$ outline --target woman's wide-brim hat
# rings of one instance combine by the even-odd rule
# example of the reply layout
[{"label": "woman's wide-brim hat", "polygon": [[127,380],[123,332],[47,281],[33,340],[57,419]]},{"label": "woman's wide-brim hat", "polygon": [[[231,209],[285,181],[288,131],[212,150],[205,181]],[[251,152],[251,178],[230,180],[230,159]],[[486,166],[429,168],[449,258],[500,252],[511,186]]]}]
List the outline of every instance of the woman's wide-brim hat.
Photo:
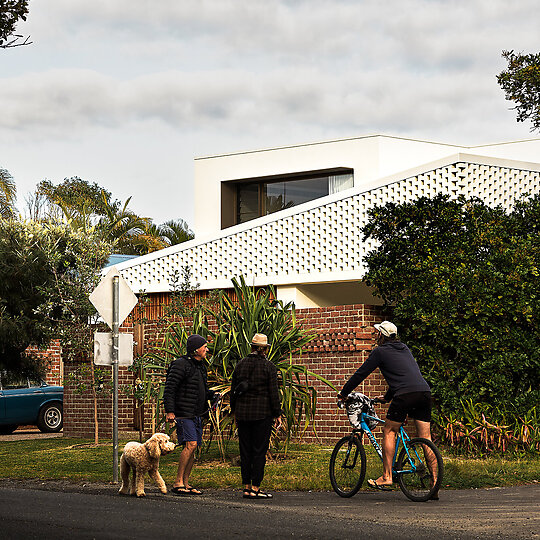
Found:
[{"label": "woman's wide-brim hat", "polygon": [[252,340],[251,345],[261,347],[269,347],[267,335],[258,333],[253,336]]}]

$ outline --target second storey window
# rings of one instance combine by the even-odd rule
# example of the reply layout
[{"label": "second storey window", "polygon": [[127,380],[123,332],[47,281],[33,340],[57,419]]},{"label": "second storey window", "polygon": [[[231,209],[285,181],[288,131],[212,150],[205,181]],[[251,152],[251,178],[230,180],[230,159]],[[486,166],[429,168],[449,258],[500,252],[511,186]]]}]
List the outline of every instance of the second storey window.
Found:
[{"label": "second storey window", "polygon": [[236,210],[233,224],[228,219],[223,223],[224,227],[241,223],[288,208],[351,188],[354,184],[352,169],[337,169],[337,170],[286,176],[247,180],[234,182],[234,196]]}]

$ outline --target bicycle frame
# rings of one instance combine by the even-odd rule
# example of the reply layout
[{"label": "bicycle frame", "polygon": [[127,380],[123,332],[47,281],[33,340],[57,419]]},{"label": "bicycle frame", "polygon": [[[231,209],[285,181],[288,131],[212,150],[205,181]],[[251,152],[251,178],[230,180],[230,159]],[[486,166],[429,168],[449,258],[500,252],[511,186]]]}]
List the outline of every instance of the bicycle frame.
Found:
[{"label": "bicycle frame", "polygon": [[[364,394],[353,395],[348,403],[337,401],[340,408],[346,407],[349,420],[353,428],[349,435],[341,438],[336,444],[330,457],[329,470],[331,484],[336,493],[342,497],[351,497],[357,493],[364,480],[368,461],[363,437],[364,433],[382,462],[383,452],[372,431],[379,424],[384,424],[385,420],[378,418],[373,409],[373,405],[382,401],[378,399],[369,399]],[[425,502],[431,499],[438,499],[438,491],[441,485],[444,466],[440,452],[430,439],[419,437],[410,438],[402,423],[397,431],[393,456],[391,463],[393,483],[398,483],[401,490],[413,502]]]},{"label": "bicycle frame", "polygon": [[[361,428],[353,428],[353,432],[358,438],[360,433],[365,433],[382,462],[383,459],[382,450],[380,446],[368,425],[367,421],[375,421],[379,424],[385,424],[384,420],[377,417],[374,417],[366,413],[361,413]],[[400,446],[404,448],[406,453],[410,457],[408,442],[410,438],[403,425],[401,425],[396,437],[396,441],[393,459],[392,462],[392,472],[395,474],[410,474],[416,472],[416,466],[413,461],[412,469],[404,471],[395,469],[396,461],[398,457]],[[416,457],[421,458],[417,454],[415,450]]]}]

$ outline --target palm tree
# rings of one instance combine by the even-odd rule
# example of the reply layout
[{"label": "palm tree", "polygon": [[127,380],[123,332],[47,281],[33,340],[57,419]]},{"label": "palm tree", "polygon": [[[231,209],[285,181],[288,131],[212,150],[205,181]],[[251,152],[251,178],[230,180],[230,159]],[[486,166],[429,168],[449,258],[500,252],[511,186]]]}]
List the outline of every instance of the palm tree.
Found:
[{"label": "palm tree", "polygon": [[189,228],[188,224],[183,219],[179,219],[175,220],[170,220],[158,226],[153,225],[155,229],[156,236],[158,236],[170,246],[185,242],[194,238],[194,234]]},{"label": "palm tree", "polygon": [[10,219],[15,217],[16,211],[15,205],[16,195],[16,185],[10,173],[6,169],[0,168],[0,217],[4,219]]},{"label": "palm tree", "polygon": [[152,233],[152,222],[151,218],[141,217],[127,208],[132,197],[127,199],[123,206],[117,201],[110,203],[104,196],[104,210],[105,214],[100,218],[96,226],[99,236],[113,243],[116,252],[126,254],[140,255],[152,252],[167,247],[166,242]]}]

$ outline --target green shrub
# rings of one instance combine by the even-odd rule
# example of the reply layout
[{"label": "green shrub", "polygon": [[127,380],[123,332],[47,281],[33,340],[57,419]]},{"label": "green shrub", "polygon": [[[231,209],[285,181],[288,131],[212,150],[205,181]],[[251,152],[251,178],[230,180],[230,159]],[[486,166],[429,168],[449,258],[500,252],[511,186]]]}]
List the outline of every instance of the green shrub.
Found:
[{"label": "green shrub", "polygon": [[459,414],[463,397],[477,403],[487,403],[522,417],[540,399],[540,278],[540,194],[518,203],[510,213],[499,207],[491,208],[478,199],[452,199],[446,195],[439,195],[431,199],[424,197],[412,202],[400,204],[390,203],[370,211],[364,231],[365,238],[376,242],[379,246],[366,257],[367,271],[366,280],[392,311],[401,337],[410,347],[432,389],[438,408],[446,414]]}]

